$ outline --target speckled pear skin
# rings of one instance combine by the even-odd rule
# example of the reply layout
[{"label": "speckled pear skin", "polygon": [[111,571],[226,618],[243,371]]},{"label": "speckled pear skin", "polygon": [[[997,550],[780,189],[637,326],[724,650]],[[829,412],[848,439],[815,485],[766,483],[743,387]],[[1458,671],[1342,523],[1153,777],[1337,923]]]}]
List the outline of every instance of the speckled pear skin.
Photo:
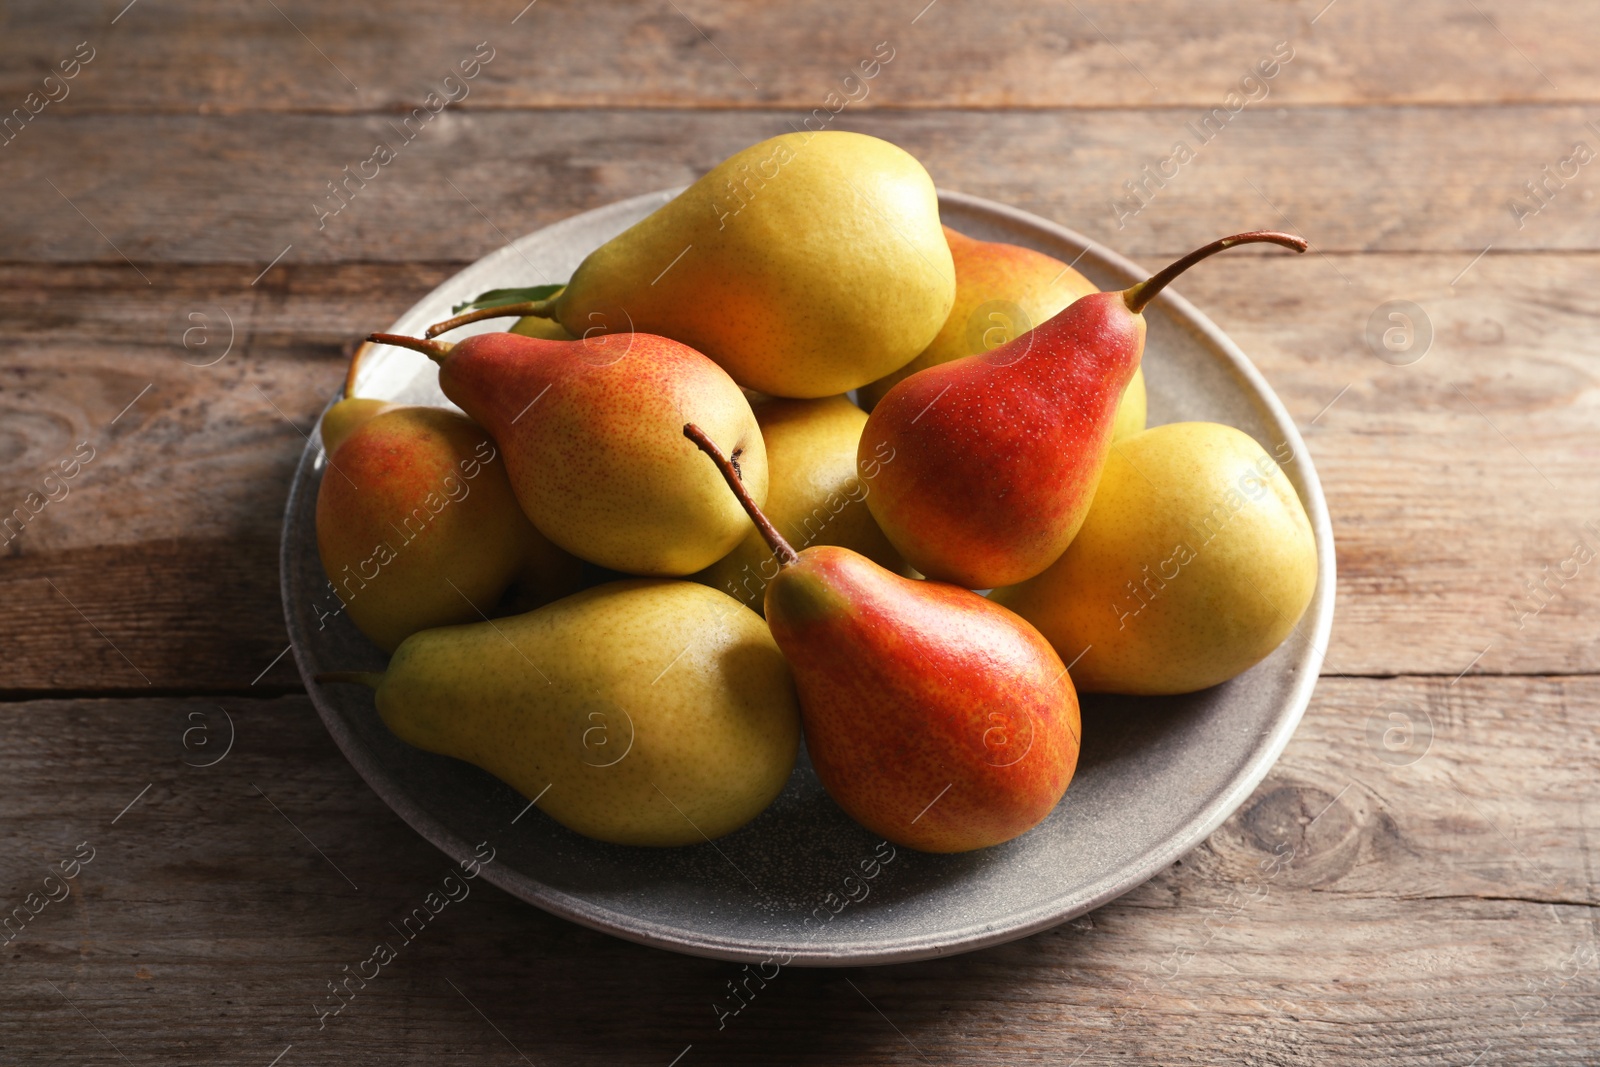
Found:
[{"label": "speckled pear skin", "polygon": [[1111,441],[1115,442],[1143,431],[1147,425],[1147,391],[1142,364],[1135,372],[1119,401],[1114,418]]},{"label": "speckled pear skin", "polygon": [[594,587],[525,615],[423,632],[400,645],[376,691],[376,705],[387,727],[411,745],[474,763],[507,782],[561,824],[592,838],[623,845],[670,846],[695,844],[730,833],[760,813],[781,791],[795,763],[801,731],[790,672],[763,620],[731,599],[696,582],[636,578]]},{"label": "speckled pear skin", "polygon": [[393,406],[354,427],[330,458],[318,491],[316,518],[319,551],[324,569],[356,627],[387,652],[418,630],[476,619],[493,609],[511,583],[537,557],[527,594],[538,604],[575,589],[582,573],[578,560],[554,548],[527,520],[512,493],[503,456],[482,428],[458,413],[432,407]]},{"label": "speckled pear skin", "polygon": [[[857,468],[857,445],[868,416],[843,396],[808,400],[762,399],[752,405],[766,445],[770,483],[763,511],[795,549],[814,545],[835,545],[849,548],[896,572],[905,565],[864,504],[879,463]],[[759,612],[763,610],[765,585],[777,571],[776,559],[758,530],[751,526],[745,538],[727,555],[693,578],[730,595]]]},{"label": "speckled pear skin", "polygon": [[1266,657],[1287,637],[1310,601],[1318,578],[1314,534],[1296,492],[1276,461],[1255,440],[1237,429],[1215,423],[1189,422],[1156,427],[1117,443],[1112,449],[1086,522],[1063,557],[1038,577],[993,595],[1038,627],[1063,656],[1081,656],[1072,672],[1082,690],[1138,694],[1177,694],[1203,689],[1232,678]]},{"label": "speckled pear skin", "polygon": [[897,576],[845,548],[815,547],[804,552],[767,587],[766,613],[773,635],[791,664],[800,698],[808,753],[825,789],[854,820],[896,844],[931,852],[959,852],[995,845],[1020,835],[1044,819],[1061,799],[1076,769],[1082,727],[1073,682],[1059,656],[1033,627],[1005,609],[964,588]]},{"label": "speckled pear skin", "polygon": [[1130,311],[1120,291],[1087,295],[1024,335],[992,350],[920,371],[895,385],[873,409],[858,451],[863,460],[882,448],[894,451],[895,461],[884,465],[867,502],[881,528],[910,564],[925,575],[976,590],[1021,582],[1039,573],[1066,550],[1085,518],[1110,444],[1116,406],[1139,364],[1147,328],[1143,316]]},{"label": "speckled pear skin", "polygon": [[812,398],[839,394],[874,380],[908,362],[936,335],[950,311],[955,283],[949,249],[940,230],[935,186],[921,164],[903,149],[876,138],[848,131],[783,134],[735,153],[666,205],[587,256],[553,305],[554,316],[571,332],[632,329],[672,337],[714,358],[741,384],[776,396]]},{"label": "speckled pear skin", "polygon": [[556,545],[590,562],[630,574],[672,577],[696,572],[725,555],[745,534],[749,522],[716,473],[680,431],[685,420],[697,421],[730,454],[737,452],[744,479],[753,496],[765,500],[768,477],[764,443],[747,399],[726,372],[701,354],[677,342],[647,334],[603,335],[569,342],[502,333],[486,333],[465,338],[443,358],[439,383],[447,397],[487,428],[501,446],[513,488],[528,517]]},{"label": "speckled pear skin", "polygon": [[[860,406],[869,411],[892,386],[917,371],[997,347],[1060,312],[1080,297],[1099,291],[1093,283],[1066,263],[1035,250],[1007,243],[976,240],[946,226],[942,228],[952,253],[956,282],[955,302],[945,323],[928,347],[904,367],[859,389]],[[1135,372],[1118,407],[1113,439],[1145,429],[1146,399],[1142,369]]]}]

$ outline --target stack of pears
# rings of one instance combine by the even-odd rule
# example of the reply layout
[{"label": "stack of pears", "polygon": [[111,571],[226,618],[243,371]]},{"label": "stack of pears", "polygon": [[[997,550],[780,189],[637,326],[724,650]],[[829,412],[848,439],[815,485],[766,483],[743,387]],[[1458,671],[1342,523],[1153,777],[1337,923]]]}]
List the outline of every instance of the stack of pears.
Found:
[{"label": "stack of pears", "polygon": [[[371,686],[382,720],[407,743],[488,769],[573,832],[619,845],[694,846],[756,819],[789,780],[802,737],[822,785],[845,812],[875,834],[911,848],[949,853],[1001,845],[1048,818],[1071,783],[1082,739],[1079,690],[1171,695],[1218,684],[1261,661],[1293,630],[1316,585],[1316,552],[1310,524],[1276,457],[1237,429],[1198,422],[1146,428],[1143,309],[1184,269],[1233,244],[1268,242],[1304,251],[1300,238],[1261,230],[1211,243],[1125,291],[1102,292],[1067,264],[1017,245],[976,240],[941,225],[932,179],[903,149],[857,133],[780,135],[733,155],[660,209],[591,253],[562,288],[489,293],[418,337],[375,333],[367,341],[427,354],[457,411],[403,406],[347,395],[327,411],[316,528],[324,566],[353,623],[392,657],[385,673],[337,672],[318,679]],[[510,332],[440,336],[479,320],[516,317]]]}]

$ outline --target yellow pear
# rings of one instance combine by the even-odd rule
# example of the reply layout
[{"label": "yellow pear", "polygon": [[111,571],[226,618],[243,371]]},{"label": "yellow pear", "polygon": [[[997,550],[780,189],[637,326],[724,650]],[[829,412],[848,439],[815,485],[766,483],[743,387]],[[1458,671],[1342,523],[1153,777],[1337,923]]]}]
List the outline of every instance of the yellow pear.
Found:
[{"label": "yellow pear", "polygon": [[375,416],[400,406],[396,403],[381,399],[361,397],[346,397],[333,404],[324,414],[320,423],[320,434],[325,454],[332,456],[338,448],[355,430]]},{"label": "yellow pear", "polygon": [[[1037,251],[1012,244],[976,240],[946,226],[942,228],[952,255],[956,285],[954,303],[944,325],[924,350],[905,366],[859,389],[860,405],[869,412],[890,388],[912,373],[966,356],[985,352],[1013,339],[1045,321],[1081,297],[1098,291],[1092,282],[1065,263]],[[1113,426],[1113,440],[1144,429],[1146,406],[1144,380],[1141,368],[1125,389]]]},{"label": "yellow pear", "polygon": [[1113,422],[1112,441],[1116,442],[1141,432],[1146,428],[1147,412],[1147,391],[1142,365],[1135,373],[1120,398]]},{"label": "yellow pear", "polygon": [[[768,468],[768,490],[763,512],[796,549],[817,545],[833,545],[852,549],[888,569],[898,571],[904,563],[883,534],[865,503],[879,460],[869,460],[862,471],[857,471],[857,450],[867,414],[843,396],[808,400],[758,399],[752,407],[765,444]],[[763,611],[765,586],[777,572],[777,561],[760,532],[752,525],[743,541],[724,558],[692,577],[732,596],[759,612]]]},{"label": "yellow pear", "polygon": [[[549,340],[570,340],[577,339],[555,320],[533,316],[526,316],[519,319],[507,332]],[[560,296],[558,292],[552,296]]]},{"label": "yellow pear", "polygon": [[796,761],[801,725],[790,672],[765,623],[729,597],[690,581],[635,578],[591,588],[524,615],[421,632],[400,645],[383,675],[344,673],[319,676],[318,681],[353,681],[375,687],[377,710],[393,733],[414,746],[474,763],[505,781],[559,822],[580,834],[619,845],[687,846],[730,833],[759,814],[781,791]]},{"label": "yellow pear", "polygon": [[1159,425],[1113,445],[1084,525],[1062,557],[1040,575],[993,595],[1040,630],[1067,662],[1079,690],[1140,694],[1175,694],[1202,689],[1230,679],[1266,657],[1288,636],[1311,600],[1318,574],[1313,531],[1295,490],[1274,459],[1255,440],[1237,429],[1212,422]]},{"label": "yellow pear", "polygon": [[576,337],[596,331],[656,333],[687,344],[720,363],[739,384],[777,396],[812,398],[839,394],[872,381],[907,363],[932,340],[948,316],[956,289],[950,251],[940,232],[935,186],[918,160],[891,143],[856,132],[787,133],[745,148],[714,168],[673,200],[588,255],[562,292],[544,300],[474,311],[430,328],[429,335],[478,319],[514,314],[553,317]]},{"label": "yellow pear", "polygon": [[362,360],[375,347],[369,342],[362,342],[355,350],[349,363],[340,400],[329,407],[320,421],[319,431],[325,454],[331,456],[356,429],[376,415],[402,405],[388,400],[354,396],[355,381]]}]

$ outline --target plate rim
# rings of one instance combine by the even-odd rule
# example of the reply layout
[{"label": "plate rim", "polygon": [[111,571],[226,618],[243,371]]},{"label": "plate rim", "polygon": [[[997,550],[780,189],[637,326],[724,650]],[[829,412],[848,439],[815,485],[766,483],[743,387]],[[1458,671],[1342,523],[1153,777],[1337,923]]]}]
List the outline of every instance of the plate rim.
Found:
[{"label": "plate rim", "polygon": [[[1271,732],[1256,745],[1243,768],[1189,820],[1145,857],[1102,878],[1094,889],[1063,907],[1059,898],[1016,913],[1003,922],[984,922],[936,933],[901,937],[867,947],[830,947],[817,943],[774,945],[671,927],[587,902],[585,898],[553,888],[521,871],[491,864],[482,868],[482,877],[516,898],[566,920],[631,942],[689,955],[742,963],[759,963],[788,955],[786,966],[831,967],[902,963],[966,953],[1029,936],[1088,912],[1136,888],[1201,844],[1244,803],[1275,765],[1302,718],[1320,676],[1336,602],[1336,564],[1331,520],[1319,477],[1305,442],[1278,396],[1238,345],[1190,302],[1169,287],[1155,301],[1179,325],[1192,329],[1249,391],[1293,451],[1291,464],[1315,537],[1319,571],[1311,603],[1294,629],[1305,638],[1306,650],[1291,665],[1298,676]],[[291,607],[291,534],[301,518],[299,503],[321,450],[317,436],[308,439],[290,483],[280,541],[280,593],[296,665],[309,699],[335,743],[362,779],[395,814],[453,861],[471,858],[473,847],[395,785],[387,768],[359,740],[313,682],[309,648]],[[940,189],[938,202],[1004,220],[1023,229],[1041,231],[1077,247],[1132,283],[1149,272],[1097,241],[1027,211],[976,196]],[[599,213],[620,213],[671,199],[682,187],[617,200],[525,234],[452,274],[409,307],[388,330],[403,333],[406,322],[447,295],[463,276],[520,253],[519,244],[553,231],[582,226]]]}]

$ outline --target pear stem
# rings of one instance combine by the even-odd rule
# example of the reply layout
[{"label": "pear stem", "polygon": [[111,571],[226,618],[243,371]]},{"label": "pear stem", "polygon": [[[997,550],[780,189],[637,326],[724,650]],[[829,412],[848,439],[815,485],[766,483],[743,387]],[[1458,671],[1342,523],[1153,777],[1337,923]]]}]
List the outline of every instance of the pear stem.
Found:
[{"label": "pear stem", "polygon": [[437,363],[442,364],[454,345],[450,343],[412,337],[404,335],[385,333],[375,333],[368,336],[366,340],[373,343],[386,344],[409,349],[424,354]]},{"label": "pear stem", "polygon": [[379,672],[338,671],[334,672],[322,672],[313,676],[313,680],[320,684],[339,683],[360,684],[376,690],[384,675]]},{"label": "pear stem", "polygon": [[464,325],[491,318],[531,316],[542,318],[553,318],[553,306],[555,301],[554,297],[544,300],[523,302],[471,310],[434,324],[427,329],[426,336],[430,338]]},{"label": "pear stem", "polygon": [[1157,295],[1179,275],[1200,261],[1233,246],[1251,243],[1274,243],[1302,253],[1308,249],[1308,243],[1301,237],[1283,232],[1262,230],[1243,233],[1219,239],[1191,252],[1150,277],[1123,292],[1124,301],[1131,312],[1138,314]]},{"label": "pear stem", "polygon": [[684,426],[683,433],[712,459],[735,495],[772,550],[781,567],[799,562],[798,553],[782,536],[751,498],[736,468],[711,439],[695,424],[689,423]]}]

